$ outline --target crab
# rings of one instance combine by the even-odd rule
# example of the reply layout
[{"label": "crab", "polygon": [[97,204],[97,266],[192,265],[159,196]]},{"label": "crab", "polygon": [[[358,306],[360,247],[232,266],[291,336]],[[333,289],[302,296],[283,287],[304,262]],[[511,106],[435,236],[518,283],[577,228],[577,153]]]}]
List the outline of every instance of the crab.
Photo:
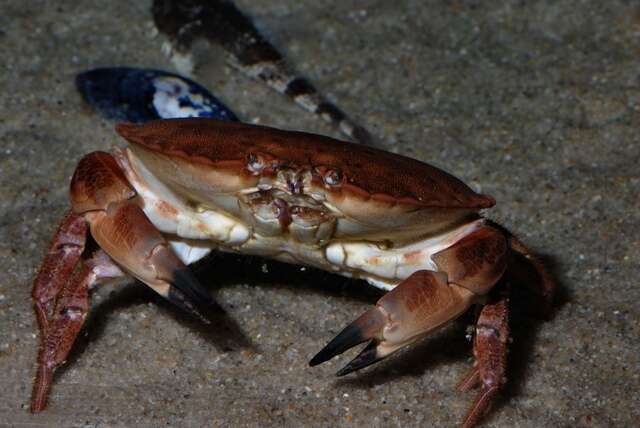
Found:
[{"label": "crab", "polygon": [[440,169],[407,157],[322,136],[212,119],[169,119],[141,124],[121,123],[115,129],[129,144],[112,152],[92,152],[81,159],[72,178],[70,188],[71,209],[62,220],[34,282],[32,296],[42,338],[31,404],[32,413],[45,409],[55,369],[64,363],[90,309],[89,292],[99,282],[127,275],[133,276],[179,307],[206,320],[202,313],[216,303],[187,267],[213,250],[263,256],[363,279],[387,292],[376,304],[338,334],[309,363],[313,367],[363,342],[369,342],[359,355],[337,373],[342,376],[369,365],[422,338],[477,305],[478,311],[473,348],[476,363],[457,388],[463,391],[480,388],[461,425],[470,428],[485,415],[504,383],[509,339],[508,290],[499,285],[513,254],[525,256],[540,275],[539,292],[550,304],[555,284],[537,258],[514,236],[481,216],[480,211],[494,205],[494,198],[475,192],[461,181]]}]

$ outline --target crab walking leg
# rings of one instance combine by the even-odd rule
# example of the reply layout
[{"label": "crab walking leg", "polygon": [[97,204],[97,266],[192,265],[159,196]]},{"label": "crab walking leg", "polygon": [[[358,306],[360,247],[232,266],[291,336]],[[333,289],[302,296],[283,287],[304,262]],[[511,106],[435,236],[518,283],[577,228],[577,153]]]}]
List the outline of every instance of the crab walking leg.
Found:
[{"label": "crab walking leg", "polygon": [[[71,185],[72,212],[66,216],[54,237],[52,245],[34,282],[33,295],[35,309],[41,331],[41,345],[38,358],[38,367],[32,395],[31,412],[38,412],[44,409],[56,368],[63,364],[85,320],[89,307],[89,288],[101,280],[125,275],[121,268],[146,284],[182,309],[202,318],[195,305],[212,305],[213,301],[187,268],[171,250],[167,242],[135,202],[135,193],[112,156],[103,152],[94,152],[81,160],[74,174]],[[87,258],[86,250],[87,229],[101,248]]]},{"label": "crab walking leg", "polygon": [[340,333],[310,361],[310,365],[314,366],[328,360],[333,357],[362,342],[370,341],[369,345],[353,360],[337,373],[341,376],[369,365],[384,358],[399,349],[415,341],[465,312],[474,301],[475,295],[465,288],[449,283],[445,273],[422,270],[414,273],[378,301],[375,307],[366,312]]},{"label": "crab walking leg", "polygon": [[32,294],[34,309],[40,332],[40,346],[38,358],[38,367],[34,384],[31,405],[31,412],[41,411],[46,405],[46,401],[53,376],[54,367],[47,363],[48,356],[52,354],[50,348],[54,341],[50,333],[52,324],[56,323],[55,316],[57,307],[66,284],[68,284],[85,248],[87,225],[83,218],[69,211],[61,222],[53,238],[44,260],[33,283]]},{"label": "crab walking leg", "polygon": [[521,255],[529,261],[540,277],[540,289],[539,291],[542,296],[544,304],[543,312],[545,317],[550,320],[553,310],[553,302],[556,290],[556,284],[553,278],[536,255],[523,243],[512,235],[509,239],[509,247],[515,252]]},{"label": "crab walking leg", "polygon": [[469,428],[475,425],[489,410],[497,394],[506,381],[505,373],[507,361],[507,345],[509,338],[508,315],[508,303],[506,298],[495,303],[484,305],[477,322],[474,343],[474,351],[475,361],[474,368],[458,386],[459,390],[464,392],[475,387],[480,383],[481,388],[463,420],[461,428]]},{"label": "crab walking leg", "polygon": [[[99,250],[91,258],[82,262],[82,267],[66,277],[66,282],[56,297],[52,312],[46,321],[46,328],[41,329],[41,343],[38,355],[38,366],[31,399],[31,412],[35,413],[45,409],[55,370],[64,363],[86,318],[89,308],[89,289],[103,279],[116,278],[125,275],[109,258],[103,251]],[[44,264],[42,270],[47,270],[48,265]],[[56,273],[53,269],[49,274]]]},{"label": "crab walking leg", "polygon": [[80,258],[85,246],[87,227],[86,221],[80,216],[68,211],[61,222],[53,238],[47,253],[43,261],[33,284],[32,293],[34,308],[40,331],[43,336],[46,332],[58,294],[73,272]]}]

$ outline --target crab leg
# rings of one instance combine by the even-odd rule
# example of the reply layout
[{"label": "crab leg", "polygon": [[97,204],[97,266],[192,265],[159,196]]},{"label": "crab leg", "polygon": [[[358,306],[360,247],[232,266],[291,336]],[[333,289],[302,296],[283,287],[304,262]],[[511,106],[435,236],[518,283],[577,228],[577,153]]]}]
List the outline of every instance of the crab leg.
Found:
[{"label": "crab leg", "polygon": [[440,270],[436,272],[423,270],[414,273],[379,300],[376,305],[347,327],[310,361],[311,366],[317,365],[360,343],[371,340],[368,346],[352,361],[337,374],[343,375],[371,364],[425,335],[460,315],[490,289],[502,275],[506,266],[507,245],[504,235],[494,228],[485,226],[471,233],[450,247],[435,254],[432,258]]},{"label": "crab leg", "polygon": [[550,319],[553,311],[553,302],[556,290],[556,283],[539,258],[522,242],[513,236],[509,237],[509,247],[515,252],[519,254],[529,261],[538,274],[540,279],[539,288],[540,288],[539,292],[543,300],[543,314],[545,318]]},{"label": "crab leg", "polygon": [[50,349],[55,339],[50,334],[50,326],[54,321],[54,309],[57,308],[61,292],[72,276],[84,250],[86,238],[87,226],[83,218],[69,211],[64,217],[53,238],[48,251],[35,279],[32,290],[34,309],[40,332],[40,346],[38,358],[38,367],[32,395],[31,412],[40,412],[46,405],[46,401],[55,369],[54,364],[49,364],[48,360],[54,360]]},{"label": "crab leg", "polygon": [[[63,285],[56,297],[52,313],[48,314],[45,323],[46,327],[41,329],[41,344],[38,356],[38,366],[32,394],[31,409],[33,413],[39,412],[45,408],[54,373],[57,368],[64,363],[86,318],[89,308],[89,289],[102,280],[120,277],[124,274],[110,259],[103,251],[97,250],[92,257],[82,263],[82,267],[66,277],[67,282]],[[37,308],[36,313],[41,317]],[[42,271],[48,267],[44,265]],[[36,286],[39,285],[36,279]]]},{"label": "crab leg", "polygon": [[84,250],[87,228],[86,221],[79,215],[69,212],[65,216],[61,222],[53,238],[46,256],[42,263],[34,282],[32,290],[32,296],[35,311],[40,331],[43,332],[47,329],[58,294],[73,272]]},{"label": "crab leg", "polygon": [[[60,225],[34,283],[32,294],[41,335],[37,372],[32,395],[31,412],[39,412],[45,408],[55,369],[64,363],[86,318],[89,308],[89,289],[101,280],[122,276],[126,271],[184,310],[204,320],[196,307],[215,306],[211,297],[169,247],[168,243],[135,202],[135,193],[112,156],[103,152],[94,152],[81,160],[72,178],[71,193],[73,211],[67,214]],[[88,229],[100,248],[93,253],[85,249]]]},{"label": "crab leg", "polygon": [[469,428],[473,426],[487,413],[499,390],[506,381],[505,374],[507,354],[507,345],[509,337],[508,316],[508,303],[506,299],[502,299],[495,303],[485,305],[481,312],[476,325],[476,332],[474,342],[474,354],[476,361],[472,370],[458,385],[458,390],[464,392],[476,387],[480,382],[481,388],[474,400],[462,422],[462,428]]},{"label": "crab leg", "polygon": [[198,308],[217,307],[212,298],[195,277],[170,248],[168,242],[150,221],[139,206],[129,201],[111,203],[106,210],[88,214],[87,217],[91,225],[91,233],[94,238],[110,257],[131,274],[181,309],[207,322],[200,313]]},{"label": "crab leg", "polygon": [[367,311],[340,333],[310,361],[311,367],[324,362],[358,344],[367,341],[371,341],[356,358],[337,373],[341,376],[360,369],[384,358],[399,349],[413,342],[436,329],[466,311],[474,301],[474,294],[465,288],[449,283],[445,273],[422,270],[414,273],[378,301],[375,307]]},{"label": "crab leg", "polygon": [[204,320],[196,307],[218,307],[208,293],[199,283],[195,277],[170,248],[168,242],[147,217],[141,207],[137,205],[136,194],[117,162],[111,154],[104,152],[94,152],[85,156],[79,163],[71,182],[71,197],[74,211],[82,214],[90,226],[91,235],[103,250],[120,266],[127,272],[182,309]]}]

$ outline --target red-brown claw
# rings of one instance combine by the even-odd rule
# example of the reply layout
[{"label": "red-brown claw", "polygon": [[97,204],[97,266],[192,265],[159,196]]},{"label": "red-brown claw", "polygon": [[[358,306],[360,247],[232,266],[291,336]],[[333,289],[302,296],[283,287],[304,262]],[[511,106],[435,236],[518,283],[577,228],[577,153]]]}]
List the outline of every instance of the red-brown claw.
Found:
[{"label": "red-brown claw", "polygon": [[117,263],[125,268],[128,272],[181,309],[206,322],[206,318],[202,315],[202,310],[221,309],[188,268],[169,247],[164,237],[150,221],[139,206],[129,201],[110,204],[106,211],[89,215],[92,235],[99,244]]},{"label": "red-brown claw", "polygon": [[447,282],[447,275],[441,272],[417,271],[380,299],[375,307],[366,312],[346,328],[310,361],[311,366],[319,364],[367,340],[372,340],[356,358],[338,372],[339,377],[374,363],[422,337],[464,312],[473,302],[473,293],[463,288]]},{"label": "red-brown claw", "polygon": [[377,306],[367,311],[356,320],[345,328],[319,352],[310,360],[309,365],[315,366],[328,360],[363,342],[379,337],[384,327],[387,322],[387,318],[381,310]]},{"label": "red-brown claw", "polygon": [[337,376],[343,376],[371,365],[385,358],[386,355],[380,355],[378,347],[378,341],[373,340],[350,362],[336,373]]}]

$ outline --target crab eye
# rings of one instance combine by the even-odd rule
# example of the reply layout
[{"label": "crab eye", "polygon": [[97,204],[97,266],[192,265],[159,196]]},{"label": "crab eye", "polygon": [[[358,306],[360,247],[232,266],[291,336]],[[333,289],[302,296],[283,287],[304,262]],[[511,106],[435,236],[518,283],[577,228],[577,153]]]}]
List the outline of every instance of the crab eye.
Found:
[{"label": "crab eye", "polygon": [[249,154],[247,158],[247,167],[249,171],[254,172],[260,172],[265,166],[265,164],[263,160],[260,156],[253,154]]},{"label": "crab eye", "polygon": [[329,169],[324,175],[323,179],[326,185],[335,186],[341,184],[342,180],[342,176],[340,172],[340,171],[333,169]]}]

